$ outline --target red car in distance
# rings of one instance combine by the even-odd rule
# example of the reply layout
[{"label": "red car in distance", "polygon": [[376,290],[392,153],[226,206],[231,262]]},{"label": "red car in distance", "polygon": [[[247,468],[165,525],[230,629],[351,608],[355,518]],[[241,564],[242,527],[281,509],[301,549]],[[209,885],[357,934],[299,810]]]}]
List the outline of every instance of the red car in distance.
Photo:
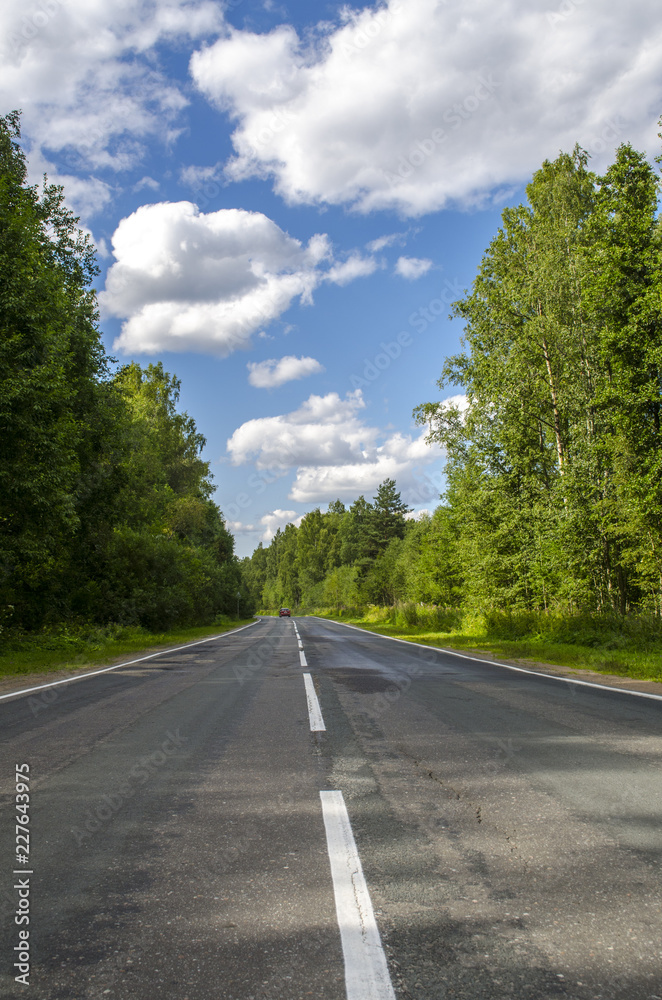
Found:
[{"label": "red car in distance", "polygon": [[279,617],[291,617],[291,613],[290,609],[285,607],[281,607],[279,611]]}]

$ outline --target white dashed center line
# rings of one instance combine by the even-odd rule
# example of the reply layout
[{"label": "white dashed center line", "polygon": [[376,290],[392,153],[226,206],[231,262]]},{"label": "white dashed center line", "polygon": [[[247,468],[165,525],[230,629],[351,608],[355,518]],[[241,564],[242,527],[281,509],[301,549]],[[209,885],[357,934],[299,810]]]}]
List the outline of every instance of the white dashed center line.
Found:
[{"label": "white dashed center line", "polygon": [[324,732],[326,729],[323,719],[319,702],[314,687],[310,673],[304,673],[303,675],[307,699],[310,725],[311,732]]},{"label": "white dashed center line", "polygon": [[303,668],[307,666],[307,661],[304,653],[302,649],[299,652],[300,660],[300,664]]},{"label": "white dashed center line", "polygon": [[337,914],[345,966],[345,976],[347,1000],[396,1000],[356,845],[342,793],[338,791],[320,791]]}]

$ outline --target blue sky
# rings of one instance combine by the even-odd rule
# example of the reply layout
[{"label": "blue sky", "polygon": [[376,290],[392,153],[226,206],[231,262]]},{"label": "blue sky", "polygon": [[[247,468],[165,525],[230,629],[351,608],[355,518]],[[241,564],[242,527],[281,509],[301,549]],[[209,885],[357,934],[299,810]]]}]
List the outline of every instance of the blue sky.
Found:
[{"label": "blue sky", "polygon": [[0,14],[2,113],[20,107],[32,181],[46,172],[64,191],[99,248],[101,327],[107,348],[121,363],[161,361],[182,380],[182,402],[205,436],[217,493],[241,556],[313,507],[374,493],[381,480],[391,476],[415,510],[434,509],[443,480],[443,455],[426,445],[410,414],[417,403],[456,395],[435,385],[445,358],[460,346],[461,323],[448,321],[449,303],[469,287],[505,205],[523,200],[525,184],[541,162],[579,143],[591,153],[593,168],[602,170],[623,140],[656,156],[662,99],[662,21],[657,0],[421,0],[393,0],[379,5],[195,0],[7,0]]}]

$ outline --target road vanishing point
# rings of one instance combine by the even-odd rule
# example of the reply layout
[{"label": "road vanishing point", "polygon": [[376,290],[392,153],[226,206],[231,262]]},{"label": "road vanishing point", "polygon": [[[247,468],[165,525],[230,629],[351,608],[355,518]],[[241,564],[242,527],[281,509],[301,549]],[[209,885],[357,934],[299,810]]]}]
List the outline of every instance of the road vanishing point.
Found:
[{"label": "road vanishing point", "polygon": [[[263,618],[238,630],[64,681],[5,693],[0,699],[2,805],[0,810],[2,949],[0,996],[63,1000],[423,1000],[662,1000],[662,698],[522,671],[468,656],[397,641],[314,617]],[[15,766],[29,764],[30,868],[16,866]],[[15,980],[19,880],[29,879],[29,987]]]}]

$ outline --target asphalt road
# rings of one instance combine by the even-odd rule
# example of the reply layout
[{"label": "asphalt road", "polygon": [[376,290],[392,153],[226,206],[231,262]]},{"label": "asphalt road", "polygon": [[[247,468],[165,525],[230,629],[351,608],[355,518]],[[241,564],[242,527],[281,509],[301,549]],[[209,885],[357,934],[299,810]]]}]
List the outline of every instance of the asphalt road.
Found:
[{"label": "asphalt road", "polygon": [[[0,996],[57,1000],[262,1000],[347,997],[348,956],[320,790],[343,793],[395,994],[398,998],[508,1000],[571,997],[577,1000],[648,1000],[662,997],[662,727],[662,701],[507,670],[496,665],[412,646],[313,618],[264,620],[235,633],[67,684],[0,700],[0,842],[2,922]],[[30,866],[22,876],[15,855],[15,764],[30,764]],[[30,987],[14,982],[19,888],[29,881]],[[313,732],[303,674],[309,672],[326,730]],[[366,988],[351,1000],[381,1000],[388,994]]]}]

